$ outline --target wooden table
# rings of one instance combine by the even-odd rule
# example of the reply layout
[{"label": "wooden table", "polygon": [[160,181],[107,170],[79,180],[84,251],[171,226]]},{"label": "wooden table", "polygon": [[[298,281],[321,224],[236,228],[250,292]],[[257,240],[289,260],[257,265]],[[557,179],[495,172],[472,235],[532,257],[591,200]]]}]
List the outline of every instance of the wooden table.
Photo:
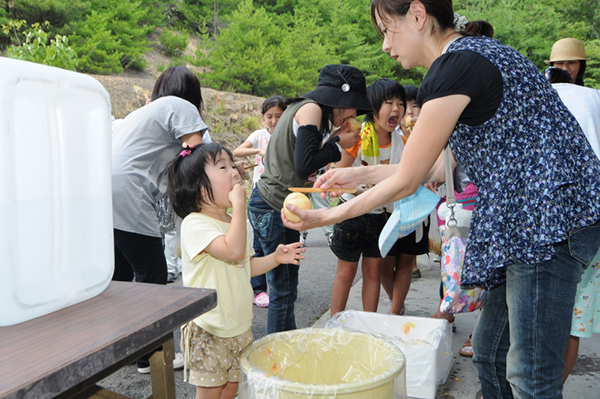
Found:
[{"label": "wooden table", "polygon": [[123,396],[99,387],[95,383],[162,345],[164,349],[153,354],[150,360],[153,394],[153,398],[176,398],[172,362],[174,356],[173,333],[175,329],[216,306],[217,297],[215,290],[187,288],[138,283],[112,282],[103,293],[93,298],[50,314],[17,325],[0,328],[0,398],[60,398],[81,397],[123,398]]}]

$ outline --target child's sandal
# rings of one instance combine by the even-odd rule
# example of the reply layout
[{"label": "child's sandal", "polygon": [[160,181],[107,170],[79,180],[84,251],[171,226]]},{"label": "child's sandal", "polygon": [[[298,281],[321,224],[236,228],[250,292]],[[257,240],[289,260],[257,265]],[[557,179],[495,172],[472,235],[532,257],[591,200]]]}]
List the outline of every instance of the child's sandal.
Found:
[{"label": "child's sandal", "polygon": [[474,352],[472,346],[471,340],[471,336],[469,336],[469,337],[462,347],[459,351],[459,355],[460,355],[464,357],[473,357]]}]

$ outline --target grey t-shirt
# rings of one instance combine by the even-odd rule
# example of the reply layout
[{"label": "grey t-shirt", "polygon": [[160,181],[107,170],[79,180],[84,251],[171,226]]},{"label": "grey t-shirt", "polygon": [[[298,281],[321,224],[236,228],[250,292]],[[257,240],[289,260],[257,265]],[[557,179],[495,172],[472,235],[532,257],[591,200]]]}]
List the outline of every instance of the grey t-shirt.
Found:
[{"label": "grey t-shirt", "polygon": [[115,127],[112,136],[112,182],[113,204],[113,224],[115,229],[156,237],[161,237],[154,204],[165,195],[167,184],[165,169],[168,162],[173,159],[181,148],[180,138],[187,134],[198,132],[207,133],[207,126],[201,118],[197,108],[189,102],[178,97],[166,96],[155,100],[145,106],[134,111]]}]

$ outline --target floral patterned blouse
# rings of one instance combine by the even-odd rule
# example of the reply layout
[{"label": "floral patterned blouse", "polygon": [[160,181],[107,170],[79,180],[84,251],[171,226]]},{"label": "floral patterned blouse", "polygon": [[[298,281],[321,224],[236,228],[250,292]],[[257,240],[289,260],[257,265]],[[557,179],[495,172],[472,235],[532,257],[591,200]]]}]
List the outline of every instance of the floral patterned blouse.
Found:
[{"label": "floral patterned blouse", "polygon": [[[499,107],[489,120],[476,126],[469,126],[459,121],[450,138],[449,144],[458,162],[463,165],[467,174],[480,191],[473,214],[461,280],[463,285],[478,285],[489,289],[504,283],[506,266],[516,263],[534,264],[551,258],[554,254],[554,244],[566,240],[570,231],[593,224],[600,219],[600,164],[575,119],[563,104],[542,73],[526,58],[513,49],[487,37],[466,37],[451,43],[447,54],[465,49],[480,54],[498,68],[502,77],[503,94]],[[439,88],[444,84],[427,82],[428,74],[422,86]],[[470,65],[464,65],[467,75],[478,71],[468,71]]]}]

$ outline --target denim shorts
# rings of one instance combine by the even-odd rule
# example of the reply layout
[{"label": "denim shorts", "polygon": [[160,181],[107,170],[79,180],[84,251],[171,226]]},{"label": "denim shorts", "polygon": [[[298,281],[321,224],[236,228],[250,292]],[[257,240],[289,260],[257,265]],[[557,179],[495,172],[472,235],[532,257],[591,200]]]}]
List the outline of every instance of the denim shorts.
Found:
[{"label": "denim shorts", "polygon": [[332,242],[330,246],[331,250],[339,259],[350,262],[357,262],[360,258],[361,254],[365,257],[380,258],[381,256],[378,244],[379,236],[387,220],[385,213],[379,214],[365,214],[354,218],[348,219],[340,223],[334,225]]}]

